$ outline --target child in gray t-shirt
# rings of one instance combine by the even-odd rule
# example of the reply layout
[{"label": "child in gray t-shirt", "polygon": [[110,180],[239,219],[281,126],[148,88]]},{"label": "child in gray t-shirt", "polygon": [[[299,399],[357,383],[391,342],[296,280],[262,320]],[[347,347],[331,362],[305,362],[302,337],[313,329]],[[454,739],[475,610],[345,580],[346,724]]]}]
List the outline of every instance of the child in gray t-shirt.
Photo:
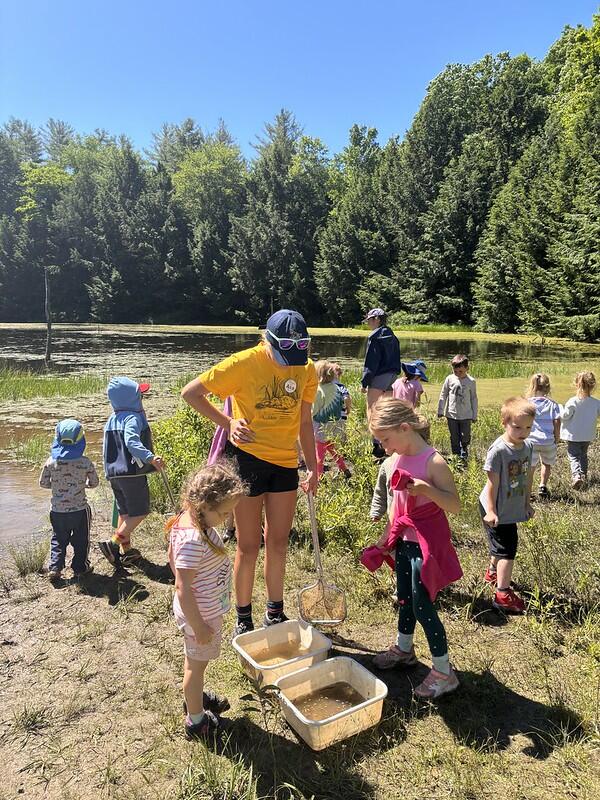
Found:
[{"label": "child in gray t-shirt", "polygon": [[525,607],[524,602],[511,588],[511,579],[518,542],[517,523],[528,520],[533,514],[530,498],[533,475],[532,462],[532,445],[526,442],[531,430],[535,414],[535,407],[523,398],[511,398],[502,405],[501,415],[504,432],[489,448],[484,467],[487,474],[487,482],[480,495],[480,509],[489,545],[490,563],[485,575],[485,581],[496,586],[493,602],[494,607],[509,613],[522,613]]}]

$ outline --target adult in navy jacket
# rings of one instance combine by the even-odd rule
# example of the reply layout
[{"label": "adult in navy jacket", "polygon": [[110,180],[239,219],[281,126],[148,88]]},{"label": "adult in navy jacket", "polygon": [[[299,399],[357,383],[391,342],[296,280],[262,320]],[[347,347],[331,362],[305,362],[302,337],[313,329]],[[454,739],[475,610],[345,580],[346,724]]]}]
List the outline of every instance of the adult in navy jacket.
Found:
[{"label": "adult in navy jacket", "polygon": [[[371,329],[368,339],[361,382],[363,392],[367,392],[367,421],[370,416],[371,407],[383,395],[391,392],[391,388],[401,370],[400,348],[398,339],[386,323],[386,312],[380,308],[375,308],[370,310],[363,321],[367,323]],[[378,458],[385,457],[385,452],[379,443],[374,438],[373,443],[373,453]]]}]

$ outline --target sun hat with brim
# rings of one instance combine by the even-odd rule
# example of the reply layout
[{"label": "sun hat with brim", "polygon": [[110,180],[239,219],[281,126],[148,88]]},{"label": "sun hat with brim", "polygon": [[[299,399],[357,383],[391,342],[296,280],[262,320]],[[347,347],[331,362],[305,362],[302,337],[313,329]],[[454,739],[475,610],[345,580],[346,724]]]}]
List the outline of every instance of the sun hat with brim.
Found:
[{"label": "sun hat with brim", "polygon": [[373,308],[368,312],[363,320],[365,322],[370,319],[377,318],[382,318],[386,316],[386,312],[380,308]]},{"label": "sun hat with brim", "polygon": [[51,457],[56,460],[73,460],[80,457],[83,453],[86,447],[86,443],[83,426],[78,420],[68,418],[61,421],[57,424],[54,438],[51,449]]},{"label": "sun hat with brim", "polygon": [[[299,312],[288,309],[281,309],[270,316],[266,324],[266,338],[286,366],[305,366],[308,361],[308,355],[309,335],[305,320]],[[283,347],[282,343],[292,342],[292,347]],[[302,347],[297,346],[295,342],[301,342]]]},{"label": "sun hat with brim", "polygon": [[422,382],[428,382],[428,379],[424,370],[417,362],[402,362],[401,365],[403,371],[408,377],[413,378],[419,377]]}]

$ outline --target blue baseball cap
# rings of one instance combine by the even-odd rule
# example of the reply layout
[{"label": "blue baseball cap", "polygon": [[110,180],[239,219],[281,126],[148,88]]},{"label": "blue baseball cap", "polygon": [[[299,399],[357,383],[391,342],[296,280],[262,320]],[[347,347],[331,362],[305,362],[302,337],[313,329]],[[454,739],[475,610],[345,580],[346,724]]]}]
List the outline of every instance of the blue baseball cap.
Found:
[{"label": "blue baseball cap", "polygon": [[[308,342],[310,338],[304,317],[298,312],[290,309],[281,309],[270,316],[266,324],[266,337],[268,342],[277,352],[286,366],[303,366],[307,364],[308,358]],[[302,340],[303,347],[298,347],[295,343]],[[292,346],[285,347],[281,345],[289,344],[287,340],[293,342]]]},{"label": "blue baseball cap", "polygon": [[78,458],[82,455],[85,449],[86,443],[83,426],[80,422],[74,419],[68,418],[59,422],[56,427],[55,436],[51,449],[51,455],[53,459],[72,460]]}]

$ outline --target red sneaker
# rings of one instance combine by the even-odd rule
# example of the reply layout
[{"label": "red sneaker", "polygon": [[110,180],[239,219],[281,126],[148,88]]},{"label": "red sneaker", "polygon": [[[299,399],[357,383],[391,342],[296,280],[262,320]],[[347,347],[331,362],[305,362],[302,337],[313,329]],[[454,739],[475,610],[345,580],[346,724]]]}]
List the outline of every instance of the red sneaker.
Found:
[{"label": "red sneaker", "polygon": [[492,571],[487,567],[484,577],[484,581],[489,584],[497,585],[497,571]]},{"label": "red sneaker", "polygon": [[492,603],[493,607],[508,614],[522,614],[525,610],[525,603],[511,588],[503,591],[496,591]]}]

